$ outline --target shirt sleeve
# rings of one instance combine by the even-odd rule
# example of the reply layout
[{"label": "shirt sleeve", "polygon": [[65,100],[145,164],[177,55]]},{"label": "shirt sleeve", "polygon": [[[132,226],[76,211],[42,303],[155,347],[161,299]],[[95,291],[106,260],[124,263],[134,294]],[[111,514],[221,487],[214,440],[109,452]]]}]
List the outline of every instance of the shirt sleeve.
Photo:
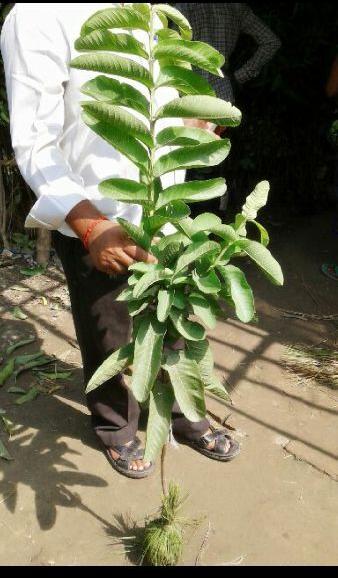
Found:
[{"label": "shirt sleeve", "polygon": [[243,11],[241,19],[241,32],[249,35],[257,42],[258,47],[252,58],[247,61],[241,68],[234,73],[235,78],[239,83],[243,83],[257,77],[264,65],[269,62],[277,51],[281,46],[280,40],[252,11],[247,5],[243,5]]},{"label": "shirt sleeve", "polygon": [[53,229],[59,228],[72,208],[86,197],[85,191],[81,177],[73,173],[59,146],[63,131],[65,117],[64,106],[64,90],[69,77],[69,69],[70,53],[68,44],[56,16],[49,10],[41,10],[41,7],[26,9],[21,5],[17,5],[7,17],[1,35],[1,50],[4,64],[9,107],[12,144],[19,169],[24,179],[38,198],[26,222],[26,226]]}]

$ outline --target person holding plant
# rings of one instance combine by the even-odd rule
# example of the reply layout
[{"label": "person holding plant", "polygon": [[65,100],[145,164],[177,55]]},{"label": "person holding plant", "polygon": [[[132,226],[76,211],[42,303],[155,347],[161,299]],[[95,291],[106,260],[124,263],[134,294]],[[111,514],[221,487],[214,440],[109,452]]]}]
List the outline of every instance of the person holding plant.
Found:
[{"label": "person holding plant", "polygon": [[[117,9],[120,16],[125,8],[118,4],[94,3],[69,3],[27,4],[17,3],[7,17],[2,30],[1,48],[5,69],[11,124],[12,143],[18,165],[25,180],[38,197],[26,220],[26,227],[41,227],[53,230],[54,245],[62,263],[69,288],[74,322],[83,362],[84,379],[87,384],[107,356],[130,342],[131,322],[126,303],[115,300],[128,283],[128,268],[137,263],[153,265],[158,261],[152,252],[138,245],[118,222],[118,218],[135,225],[141,222],[142,207],[103,196],[98,189],[99,182],[107,178],[130,179],[135,182],[135,194],[139,180],[139,169],[130,159],[141,152],[140,144],[118,130],[109,133],[110,144],[92,132],[80,117],[80,87],[92,78],[88,72],[71,68],[70,63],[75,56],[74,43],[79,36],[80,24],[98,10]],[[87,401],[92,417],[93,428],[105,448],[111,464],[123,474],[136,478],[148,476],[153,466],[145,461],[136,436],[140,411],[139,405],[120,373],[87,394]],[[173,408],[172,419],[173,432],[192,447],[211,458],[226,462],[239,453],[238,443],[232,439],[226,429],[214,432],[207,419],[193,422],[186,418],[176,403]],[[147,90],[140,96],[141,86],[127,78],[124,86],[125,106],[137,103],[139,113],[147,109]],[[144,58],[140,42],[147,42],[147,35],[142,31],[131,35],[124,32],[119,41],[119,53],[128,45]],[[177,96],[176,90],[167,86],[157,91],[157,107],[163,106]],[[163,186],[183,183],[184,171],[172,171],[162,176]],[[177,120],[165,119],[159,122],[162,128],[178,124]],[[121,154],[121,150],[128,152],[128,158]],[[106,80],[101,80],[103,93]],[[109,91],[114,86],[110,80]]]}]

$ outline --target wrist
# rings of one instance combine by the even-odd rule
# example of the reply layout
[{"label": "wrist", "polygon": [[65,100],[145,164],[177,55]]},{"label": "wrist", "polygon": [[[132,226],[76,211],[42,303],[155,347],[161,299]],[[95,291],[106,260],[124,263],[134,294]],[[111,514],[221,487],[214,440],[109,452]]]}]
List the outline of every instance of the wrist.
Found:
[{"label": "wrist", "polygon": [[82,243],[84,247],[87,251],[89,251],[90,241],[92,234],[98,225],[105,221],[109,221],[109,219],[102,215],[96,219],[91,221],[88,225],[87,228],[81,238]]}]

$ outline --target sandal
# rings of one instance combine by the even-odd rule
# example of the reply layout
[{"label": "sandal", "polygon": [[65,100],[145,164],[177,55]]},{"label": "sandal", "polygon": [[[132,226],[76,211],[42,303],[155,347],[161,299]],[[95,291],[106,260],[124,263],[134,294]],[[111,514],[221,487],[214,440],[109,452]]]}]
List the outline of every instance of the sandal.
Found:
[{"label": "sandal", "polygon": [[[141,479],[150,475],[154,469],[154,464],[151,465],[143,470],[134,470],[130,468],[131,461],[142,460],[144,455],[144,450],[140,449],[139,448],[141,442],[136,436],[130,445],[119,445],[109,448],[104,445],[104,450],[107,458],[112,467],[121,474],[134,479]],[[116,459],[113,458],[110,452],[110,450],[116,451],[120,456]]]},{"label": "sandal", "polygon": [[[227,428],[221,429],[216,429],[211,426],[210,425],[211,433],[206,433],[197,440],[188,440],[184,438],[179,439],[179,437],[175,436],[176,439],[182,443],[191,447],[200,453],[212,459],[224,462],[234,459],[240,452],[240,448],[239,443],[230,436]],[[215,441],[215,445],[213,449],[208,449],[208,445]],[[226,451],[226,441],[230,441],[230,446]]]}]

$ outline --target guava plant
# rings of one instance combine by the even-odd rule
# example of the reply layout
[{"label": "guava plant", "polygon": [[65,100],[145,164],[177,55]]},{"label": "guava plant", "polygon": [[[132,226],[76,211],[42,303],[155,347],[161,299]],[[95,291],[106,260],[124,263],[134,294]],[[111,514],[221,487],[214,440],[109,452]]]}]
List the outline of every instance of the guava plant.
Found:
[{"label": "guava plant", "polygon": [[[223,178],[183,183],[163,188],[161,177],[167,173],[182,169],[217,166],[229,155],[230,147],[229,139],[220,139],[208,130],[182,126],[176,119],[199,119],[209,121],[223,127],[234,127],[240,124],[241,114],[237,108],[218,98],[206,80],[196,72],[196,67],[222,77],[224,57],[208,44],[192,40],[192,31],[189,23],[180,12],[168,5],[131,4],[123,7],[117,6],[97,12],[84,23],[75,46],[82,54],[72,61],[71,67],[103,73],[88,81],[81,89],[88,98],[82,105],[84,122],[95,132],[136,165],[139,170],[139,181],[116,178],[107,180],[98,185],[102,194],[117,201],[141,205],[143,210],[140,225],[136,226],[122,219],[116,219],[134,242],[157,257],[158,264],[136,263],[129,268],[128,288],[117,298],[126,302],[133,321],[133,341],[110,355],[89,381],[86,392],[90,392],[117,374],[131,371],[131,388],[138,402],[149,404],[145,460],[153,461],[166,441],[170,425],[172,406],[176,398],[184,415],[191,421],[199,421],[206,416],[205,393],[228,399],[225,389],[213,372],[214,363],[204,327],[214,330],[218,315],[224,315],[224,305],[234,307],[237,317],[246,324],[255,318],[254,295],[241,269],[230,263],[234,258],[249,257],[274,284],[283,285],[282,269],[267,249],[269,238],[263,226],[256,221],[257,212],[267,201],[269,186],[267,182],[261,182],[247,199],[242,211],[231,224],[225,224],[214,214],[202,214],[192,220],[188,204],[220,197],[226,192],[226,184]],[[174,87],[180,96],[156,110],[155,104],[156,90],[164,87]],[[247,222],[257,227],[260,242],[247,238]],[[157,122],[165,118],[173,119],[171,127],[157,131]],[[174,232],[165,236],[161,230],[168,222],[175,227]],[[131,31],[144,31],[146,41],[142,42]],[[180,338],[183,344],[179,350],[172,347]],[[176,25],[175,30],[168,28],[168,20]],[[141,93],[140,84],[148,90]],[[122,79],[132,79],[132,85]]]}]

